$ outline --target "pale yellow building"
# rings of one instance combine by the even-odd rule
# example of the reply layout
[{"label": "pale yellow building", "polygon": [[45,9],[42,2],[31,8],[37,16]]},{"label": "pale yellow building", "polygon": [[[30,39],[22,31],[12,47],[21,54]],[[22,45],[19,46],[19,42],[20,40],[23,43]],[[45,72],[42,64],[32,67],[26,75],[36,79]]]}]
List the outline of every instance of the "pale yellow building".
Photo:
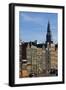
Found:
[{"label": "pale yellow building", "polygon": [[58,69],[58,53],[56,48],[55,50],[55,45],[53,44],[51,44],[50,52],[51,58],[51,69]]},{"label": "pale yellow building", "polygon": [[26,56],[27,54],[27,69],[29,73],[30,75],[30,73],[34,73],[38,75],[42,73],[45,74],[48,72],[48,74],[51,69],[56,70],[58,69],[58,51],[57,53],[58,49],[57,51],[58,48],[55,48],[55,44],[54,44],[49,45],[48,43],[46,49],[44,45],[41,46],[43,47],[39,47],[32,45],[30,46],[28,43],[27,47],[26,51],[27,49],[26,53],[27,52]]}]

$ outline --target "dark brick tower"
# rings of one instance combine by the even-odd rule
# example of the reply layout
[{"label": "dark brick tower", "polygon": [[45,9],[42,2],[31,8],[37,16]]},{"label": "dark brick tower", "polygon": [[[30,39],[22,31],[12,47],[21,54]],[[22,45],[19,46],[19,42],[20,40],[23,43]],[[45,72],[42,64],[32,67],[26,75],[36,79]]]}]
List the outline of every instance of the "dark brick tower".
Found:
[{"label": "dark brick tower", "polygon": [[50,39],[52,38],[51,33],[50,26],[50,22],[48,21],[47,31],[46,38],[46,44],[49,43],[50,44],[54,42]]},{"label": "dark brick tower", "polygon": [[51,64],[51,60],[50,51],[51,43],[53,43],[52,39],[50,38],[52,38],[51,34],[50,23],[48,20],[47,32],[46,37],[46,74],[49,75],[50,75]]}]

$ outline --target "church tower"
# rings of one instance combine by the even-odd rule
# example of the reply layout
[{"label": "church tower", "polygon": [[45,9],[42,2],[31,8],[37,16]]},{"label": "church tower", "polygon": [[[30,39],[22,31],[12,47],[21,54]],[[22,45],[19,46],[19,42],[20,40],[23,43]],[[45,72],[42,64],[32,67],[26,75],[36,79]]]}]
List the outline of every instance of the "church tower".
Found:
[{"label": "church tower", "polygon": [[51,48],[50,50],[51,45],[53,42],[51,38],[52,38],[51,34],[50,23],[48,20],[47,32],[46,37],[46,54],[45,52],[46,56],[46,74],[48,74],[49,76],[50,72],[49,74],[51,67],[51,54],[50,56],[51,50],[50,52]]},{"label": "church tower", "polygon": [[50,44],[54,42],[50,39],[52,38],[51,33],[50,26],[50,22],[48,21],[47,31],[46,38],[46,44],[49,43]]}]

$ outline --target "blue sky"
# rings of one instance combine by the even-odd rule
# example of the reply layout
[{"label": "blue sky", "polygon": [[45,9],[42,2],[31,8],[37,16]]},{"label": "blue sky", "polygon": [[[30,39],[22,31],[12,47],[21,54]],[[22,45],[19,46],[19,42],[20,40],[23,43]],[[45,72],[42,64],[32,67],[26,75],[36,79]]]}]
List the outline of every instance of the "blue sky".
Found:
[{"label": "blue sky", "polygon": [[50,23],[51,32],[52,36],[52,41],[53,39],[54,43],[57,43],[58,37],[58,20],[57,22],[58,18],[57,13],[51,13],[37,12],[19,12],[19,37],[21,40],[26,42],[27,40],[27,42],[37,40],[38,43],[45,43],[46,39],[47,28],[48,20]]}]

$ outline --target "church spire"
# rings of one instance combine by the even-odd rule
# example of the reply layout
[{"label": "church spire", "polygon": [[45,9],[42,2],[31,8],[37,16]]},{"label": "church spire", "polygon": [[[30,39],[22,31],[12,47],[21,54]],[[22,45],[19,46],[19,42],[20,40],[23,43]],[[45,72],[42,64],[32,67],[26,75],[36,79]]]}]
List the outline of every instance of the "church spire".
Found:
[{"label": "church spire", "polygon": [[46,45],[47,43],[51,44],[53,41],[51,39],[51,33],[50,26],[50,22],[48,21],[47,31],[46,38]]},{"label": "church spire", "polygon": [[50,32],[50,22],[48,20],[47,32],[47,33]]}]

